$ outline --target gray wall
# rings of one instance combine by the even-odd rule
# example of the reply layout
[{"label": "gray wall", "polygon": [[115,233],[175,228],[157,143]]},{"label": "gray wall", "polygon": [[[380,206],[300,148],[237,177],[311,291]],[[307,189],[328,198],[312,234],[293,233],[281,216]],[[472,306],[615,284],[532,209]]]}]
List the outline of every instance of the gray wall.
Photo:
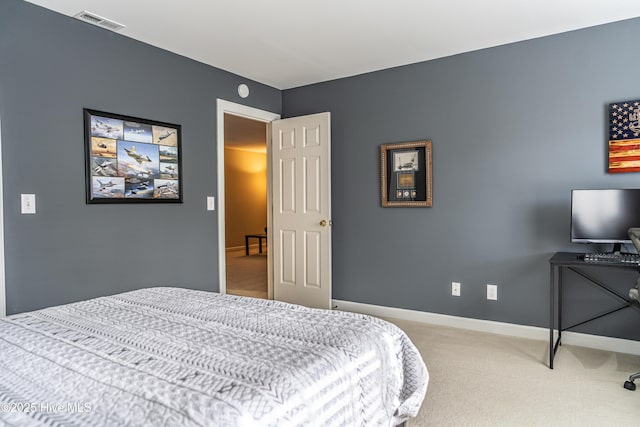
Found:
[{"label": "gray wall", "polygon": [[[241,103],[280,113],[282,92],[277,90],[18,0],[3,0],[0,4],[0,114],[2,118],[2,137],[4,188],[7,314],[154,285],[169,285],[217,291],[217,212],[206,212],[205,196],[216,194],[216,97],[240,103],[236,90],[238,83],[249,83],[252,95]],[[157,205],[85,205],[85,179],[82,111],[83,107],[182,125],[184,203]],[[37,215],[20,215],[20,193],[35,193],[37,197]]]},{"label": "gray wall", "polygon": [[[205,211],[205,196],[216,193],[215,99],[221,98],[276,112],[289,116],[331,110],[333,147],[334,297],[338,299],[545,327],[548,314],[548,258],[557,250],[585,251],[585,247],[569,244],[569,193],[572,188],[640,187],[640,174],[606,174],[606,107],[609,102],[640,98],[635,40],[640,39],[640,20],[633,20],[285,91],[250,82],[251,98],[239,100],[235,87],[247,80],[17,0],[0,1],[0,115],[2,119],[7,300],[9,314],[152,285],[173,285],[217,291],[217,213]],[[171,205],[85,205],[82,111],[84,107],[183,125],[184,204]],[[379,197],[379,144],[429,138],[434,142],[434,207],[427,209],[380,208]],[[612,305],[602,294],[569,277],[567,289],[567,317],[601,312]],[[636,314],[624,312],[578,330],[640,340]],[[37,193],[37,215],[19,215],[19,193]],[[634,272],[614,275],[616,286],[625,293],[637,276]],[[485,300],[485,283],[499,284],[499,301]],[[450,297],[450,281],[463,282],[461,298]]]},{"label": "gray wall", "polygon": [[[289,90],[283,93],[283,117],[330,111],[332,116],[333,296],[337,299],[527,325],[548,326],[549,258],[556,251],[589,251],[597,249],[569,243],[570,189],[640,187],[640,174],[607,174],[607,103],[640,98],[640,56],[636,55],[640,23],[637,19]],[[381,208],[379,188],[379,145],[414,140],[433,139],[434,204],[432,208]],[[614,304],[600,293],[568,276],[566,307],[568,321],[604,310]],[[577,330],[640,340],[637,313],[630,309]],[[626,294],[638,273],[613,273],[614,285]],[[498,284],[498,301],[486,301],[486,283]],[[462,281],[462,297],[450,296],[450,281]],[[596,272],[606,277],[612,271]]]}]

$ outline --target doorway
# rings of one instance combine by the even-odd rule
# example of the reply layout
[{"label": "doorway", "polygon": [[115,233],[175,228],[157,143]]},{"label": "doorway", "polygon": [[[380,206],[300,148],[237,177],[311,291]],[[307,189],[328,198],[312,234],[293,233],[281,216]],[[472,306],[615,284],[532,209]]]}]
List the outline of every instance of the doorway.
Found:
[{"label": "doorway", "polygon": [[[227,221],[234,221],[227,212],[225,204],[226,196],[225,142],[226,137],[225,120],[226,115],[252,120],[263,123],[266,127],[264,137],[266,144],[267,157],[269,153],[269,146],[267,134],[270,130],[270,123],[280,118],[281,115],[224,100],[218,98],[217,103],[217,158],[218,181],[217,186],[218,201],[217,205],[218,215],[218,274],[219,290],[221,294],[227,293],[227,242],[226,235]],[[267,297],[272,300],[273,296],[271,272],[272,252],[268,250],[271,237],[271,231],[269,226],[271,219],[270,211],[271,207],[271,199],[270,194],[271,178],[267,173],[267,188],[266,192],[267,206],[266,218],[268,222],[256,230],[250,230],[245,234],[264,232],[264,227],[267,226],[267,235],[266,242],[263,241],[263,250],[266,254],[267,272]],[[250,254],[260,251],[253,246],[249,246]],[[249,244],[256,244],[256,240],[252,240]],[[242,248],[244,248],[244,242],[241,242]]]},{"label": "doorway", "polygon": [[266,123],[267,169],[267,267],[268,299],[277,299],[286,302],[320,308],[331,308],[331,195],[330,155],[331,135],[330,112],[324,112],[280,120],[280,115],[218,99],[217,110],[218,240],[218,262],[219,293],[227,293],[226,219],[225,206],[225,113]]},{"label": "doorway", "polygon": [[225,227],[226,281],[228,294],[268,299],[268,268],[267,257],[268,251],[267,230],[267,123],[231,114],[224,113],[224,155],[225,207],[226,218]]}]

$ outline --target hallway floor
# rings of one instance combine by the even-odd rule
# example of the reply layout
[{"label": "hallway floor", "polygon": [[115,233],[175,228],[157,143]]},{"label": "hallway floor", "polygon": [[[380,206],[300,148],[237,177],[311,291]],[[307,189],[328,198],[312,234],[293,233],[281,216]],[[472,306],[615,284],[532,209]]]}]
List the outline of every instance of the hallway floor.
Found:
[{"label": "hallway floor", "polygon": [[236,251],[227,252],[226,256],[227,260],[226,270],[227,274],[227,293],[233,295],[247,296],[259,298],[268,298],[267,281],[267,253],[265,248],[261,254],[254,250],[246,257],[244,249]]}]

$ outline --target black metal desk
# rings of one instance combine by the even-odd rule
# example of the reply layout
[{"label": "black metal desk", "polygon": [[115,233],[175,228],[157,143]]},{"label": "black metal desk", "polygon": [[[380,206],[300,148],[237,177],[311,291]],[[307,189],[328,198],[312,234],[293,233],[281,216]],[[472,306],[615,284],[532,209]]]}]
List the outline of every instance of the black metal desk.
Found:
[{"label": "black metal desk", "polygon": [[[559,345],[561,345],[561,336],[562,332],[608,315],[629,307],[638,308],[633,302],[623,295],[614,290],[601,281],[589,275],[580,269],[582,267],[613,267],[627,269],[639,269],[638,265],[633,264],[615,263],[597,263],[584,261],[584,254],[580,253],[556,252],[549,261],[550,265],[550,324],[549,328],[550,338],[549,368],[553,370],[553,361]],[[562,278],[564,269],[567,269],[586,279],[586,282],[605,291],[614,298],[620,300],[623,304],[617,308],[567,327],[562,327]],[[555,320],[556,308],[557,310],[557,322],[558,336],[554,342]],[[556,282],[557,284],[557,305],[556,302]],[[634,284],[630,284],[630,289]]]}]

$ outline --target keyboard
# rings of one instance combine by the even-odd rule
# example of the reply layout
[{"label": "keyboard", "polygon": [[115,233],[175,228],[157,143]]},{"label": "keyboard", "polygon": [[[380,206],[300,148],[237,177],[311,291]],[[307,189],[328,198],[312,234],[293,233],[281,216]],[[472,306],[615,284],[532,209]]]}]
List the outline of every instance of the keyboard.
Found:
[{"label": "keyboard", "polygon": [[585,253],[584,258],[585,262],[590,263],[614,264],[635,265],[640,264],[640,255],[636,254],[616,253]]}]

